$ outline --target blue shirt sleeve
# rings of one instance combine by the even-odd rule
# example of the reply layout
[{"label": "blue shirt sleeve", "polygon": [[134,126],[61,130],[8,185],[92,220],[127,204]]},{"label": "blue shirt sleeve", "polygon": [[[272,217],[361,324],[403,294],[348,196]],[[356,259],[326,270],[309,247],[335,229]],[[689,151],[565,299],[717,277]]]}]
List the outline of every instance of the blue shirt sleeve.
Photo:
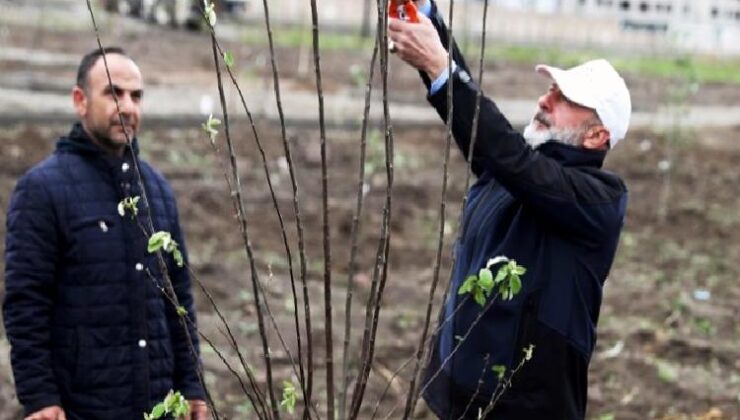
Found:
[{"label": "blue shirt sleeve", "polygon": [[427,0],[422,7],[421,6],[418,10],[422,13],[428,18],[429,18],[431,14],[432,8],[431,0]]},{"label": "blue shirt sleeve", "polygon": [[[449,79],[450,73],[449,68],[445,68],[445,70],[431,83],[429,91],[430,95],[434,95],[436,93],[446,84]],[[452,72],[456,71],[457,65],[453,60],[451,68]]]},{"label": "blue shirt sleeve", "polygon": [[[437,93],[446,83],[449,79],[450,74],[449,69],[446,69],[431,83],[429,91],[430,95]],[[422,13],[428,18],[430,17],[432,10],[432,5],[431,0],[427,0],[418,10]],[[451,69],[454,73],[454,71],[457,67],[456,63],[453,60]]]}]

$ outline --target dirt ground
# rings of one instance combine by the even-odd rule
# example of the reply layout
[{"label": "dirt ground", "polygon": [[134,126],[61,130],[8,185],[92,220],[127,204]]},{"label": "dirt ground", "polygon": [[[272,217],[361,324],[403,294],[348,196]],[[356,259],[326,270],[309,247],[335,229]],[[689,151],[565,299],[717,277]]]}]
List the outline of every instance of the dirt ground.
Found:
[{"label": "dirt ground", "polygon": [[[740,419],[740,285],[740,144],[740,127],[696,128],[677,126],[666,131],[633,130],[607,160],[607,167],[623,176],[630,191],[630,206],[616,261],[607,282],[599,325],[599,337],[590,372],[588,419]],[[258,330],[252,298],[249,267],[223,175],[222,155],[215,154],[200,128],[164,125],[145,127],[139,136],[143,156],[169,177],[177,196],[195,276],[212,295],[231,326],[250,365],[262,373]],[[395,181],[393,191],[390,269],[376,348],[376,357],[361,417],[370,418],[392,372],[412,356],[419,338],[436,250],[445,134],[442,125],[410,129],[395,123]],[[350,280],[356,288],[351,324],[353,333],[351,356],[356,356],[380,229],[386,182],[381,131],[370,130],[358,274],[348,280],[349,240],[358,184],[359,130],[333,129],[328,132],[334,323],[336,371],[341,364],[344,296]],[[242,122],[232,127],[250,227],[250,238],[275,320],[294,358],[296,349],[287,261],[274,208],[265,181],[265,171],[249,126]],[[299,198],[306,236],[306,252],[314,326],[313,337],[318,373],[318,396],[323,392],[323,352],[321,171],[318,128],[287,127],[300,187]],[[203,36],[151,27],[134,31],[121,24],[105,35],[123,45],[137,58],[149,80],[154,84],[207,83],[212,80],[210,50]],[[54,139],[68,130],[67,123],[16,122],[2,127],[0,136],[0,233],[4,237],[8,198],[18,177],[53,150]],[[294,267],[298,266],[292,192],[283,154],[279,127],[258,121],[257,129],[290,241]],[[237,382],[210,347],[203,346],[206,376],[220,412],[233,419],[247,419],[255,416]],[[96,46],[89,32],[48,30],[39,32],[14,30],[5,34],[6,45],[81,54]],[[511,99],[537,97],[540,87],[527,82],[531,67],[495,61],[487,65],[486,90]],[[450,171],[442,277],[446,282],[466,173],[465,163],[453,149]],[[326,54],[321,60],[328,94],[356,85],[352,63],[366,68],[367,54],[347,51]],[[654,109],[669,101],[667,91],[680,82],[629,75],[635,109]],[[18,418],[20,411],[14,396],[6,342],[0,326],[0,419]],[[222,349],[230,363],[236,363],[211,305],[200,290],[196,290],[200,329]],[[313,89],[312,71],[299,75],[298,51],[281,48],[279,58],[286,91]],[[740,85],[702,85],[692,103],[719,106],[740,104]],[[398,101],[423,101],[423,93],[412,71],[391,77],[392,98]],[[264,49],[227,43],[253,75],[269,74]],[[293,375],[287,354],[271,326],[270,339],[277,380],[287,380]],[[407,367],[380,403],[379,417],[383,417],[404,398],[410,372]],[[74,67],[31,67],[28,71],[45,74],[59,83],[73,79]],[[28,63],[0,60],[0,72],[23,72]],[[416,417],[432,418],[421,403]],[[388,418],[400,418],[399,408]]]}]

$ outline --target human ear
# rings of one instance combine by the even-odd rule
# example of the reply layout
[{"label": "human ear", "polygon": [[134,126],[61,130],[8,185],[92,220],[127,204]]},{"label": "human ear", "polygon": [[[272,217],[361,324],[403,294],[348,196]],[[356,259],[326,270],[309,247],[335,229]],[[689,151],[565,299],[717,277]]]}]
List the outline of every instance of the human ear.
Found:
[{"label": "human ear", "polygon": [[587,149],[599,150],[608,148],[610,138],[610,134],[608,130],[604,127],[599,125],[599,126],[592,127],[587,130],[584,136],[583,147]]},{"label": "human ear", "polygon": [[86,115],[87,111],[87,97],[83,89],[79,86],[75,86],[72,90],[73,105],[78,116],[82,118]]}]

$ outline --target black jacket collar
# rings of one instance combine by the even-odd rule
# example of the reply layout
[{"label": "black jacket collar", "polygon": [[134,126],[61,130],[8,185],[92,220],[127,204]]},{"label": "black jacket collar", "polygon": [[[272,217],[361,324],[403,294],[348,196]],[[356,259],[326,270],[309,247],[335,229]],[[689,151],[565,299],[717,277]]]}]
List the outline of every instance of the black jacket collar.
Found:
[{"label": "black jacket collar", "polygon": [[[62,137],[57,141],[56,148],[57,152],[67,152],[106,157],[111,156],[105,150],[91,140],[80,122],[76,122],[66,137]],[[133,137],[131,147],[126,149],[123,156],[128,157],[132,152],[137,157],[139,152],[137,139]]]},{"label": "black jacket collar", "polygon": [[603,164],[607,151],[605,150],[592,150],[552,141],[541,144],[536,150],[544,155],[554,159],[566,166],[587,166],[601,168]]}]

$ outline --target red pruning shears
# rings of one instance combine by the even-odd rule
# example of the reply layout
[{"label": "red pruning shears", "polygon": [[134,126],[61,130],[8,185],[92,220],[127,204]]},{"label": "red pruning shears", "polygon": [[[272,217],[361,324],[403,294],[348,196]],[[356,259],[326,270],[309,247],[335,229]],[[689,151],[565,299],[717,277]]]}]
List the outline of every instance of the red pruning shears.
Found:
[{"label": "red pruning shears", "polygon": [[413,0],[390,0],[389,9],[389,17],[398,19],[413,23],[419,23],[418,10]]}]

